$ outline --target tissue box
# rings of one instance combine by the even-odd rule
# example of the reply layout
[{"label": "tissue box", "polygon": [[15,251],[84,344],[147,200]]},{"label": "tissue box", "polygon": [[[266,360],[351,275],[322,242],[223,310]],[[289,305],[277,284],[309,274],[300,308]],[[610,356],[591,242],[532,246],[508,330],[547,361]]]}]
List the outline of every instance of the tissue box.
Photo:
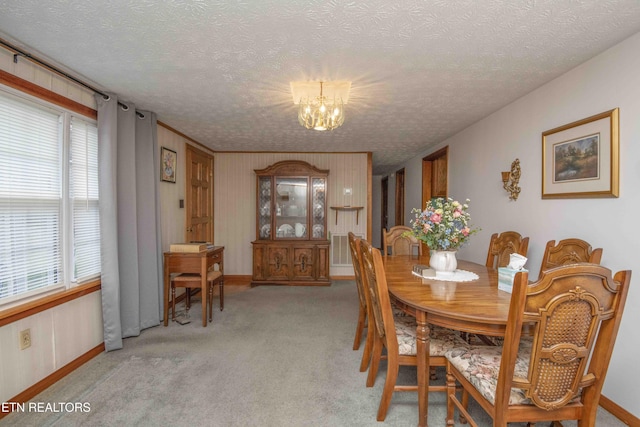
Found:
[{"label": "tissue box", "polygon": [[498,267],[498,289],[511,293],[512,292],[514,277],[519,272],[529,272],[526,269],[518,270],[506,267]]}]

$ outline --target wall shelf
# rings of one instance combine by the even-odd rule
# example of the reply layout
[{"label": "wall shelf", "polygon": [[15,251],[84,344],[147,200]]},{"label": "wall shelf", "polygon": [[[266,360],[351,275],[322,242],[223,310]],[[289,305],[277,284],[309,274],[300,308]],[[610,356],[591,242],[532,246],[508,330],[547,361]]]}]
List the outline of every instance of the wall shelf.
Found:
[{"label": "wall shelf", "polygon": [[363,209],[365,207],[359,206],[332,206],[329,208],[335,211],[335,223],[337,226],[338,222],[338,212],[343,211],[355,211],[356,213],[356,224],[358,224],[359,220],[359,211]]}]

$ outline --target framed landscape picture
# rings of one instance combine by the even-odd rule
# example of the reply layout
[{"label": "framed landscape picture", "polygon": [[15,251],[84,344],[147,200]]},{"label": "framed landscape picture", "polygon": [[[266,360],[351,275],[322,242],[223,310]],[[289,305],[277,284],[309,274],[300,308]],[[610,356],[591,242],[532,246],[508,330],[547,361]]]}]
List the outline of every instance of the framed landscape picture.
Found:
[{"label": "framed landscape picture", "polygon": [[176,177],[177,155],[175,151],[162,147],[161,150],[161,180],[167,182],[176,183]]},{"label": "framed landscape picture", "polygon": [[619,197],[619,113],[618,108],[575,122],[542,133],[542,199],[565,198]]}]

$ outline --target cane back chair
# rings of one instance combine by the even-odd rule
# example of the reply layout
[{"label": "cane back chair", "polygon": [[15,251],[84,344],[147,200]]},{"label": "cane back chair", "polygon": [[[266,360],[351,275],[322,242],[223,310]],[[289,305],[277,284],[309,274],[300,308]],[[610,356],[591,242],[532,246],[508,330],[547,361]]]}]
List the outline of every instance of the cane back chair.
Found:
[{"label": "cane back chair", "polygon": [[[506,427],[508,422],[530,422],[564,420],[578,420],[579,426],[594,426],[599,399],[619,327],[628,291],[631,271],[620,271],[612,278],[610,269],[594,264],[583,263],[558,267],[544,272],[537,282],[528,285],[528,272],[516,273],[503,346],[472,346],[447,352],[447,425],[452,425],[456,406],[472,426],[476,425],[455,394],[456,381],[460,384],[493,419],[493,426]],[[523,325],[534,327],[533,339],[520,339]]]}]

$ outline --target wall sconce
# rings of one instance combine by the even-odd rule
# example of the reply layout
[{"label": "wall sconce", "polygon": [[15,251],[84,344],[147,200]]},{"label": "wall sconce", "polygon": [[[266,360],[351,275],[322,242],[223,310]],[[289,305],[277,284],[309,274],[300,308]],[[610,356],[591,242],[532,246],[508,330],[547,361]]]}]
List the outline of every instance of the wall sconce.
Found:
[{"label": "wall sconce", "polygon": [[519,159],[516,158],[512,163],[511,167],[511,171],[505,171],[501,172],[503,184],[503,188],[510,194],[509,198],[515,201],[518,197],[521,189],[518,185],[521,174],[521,171]]}]

